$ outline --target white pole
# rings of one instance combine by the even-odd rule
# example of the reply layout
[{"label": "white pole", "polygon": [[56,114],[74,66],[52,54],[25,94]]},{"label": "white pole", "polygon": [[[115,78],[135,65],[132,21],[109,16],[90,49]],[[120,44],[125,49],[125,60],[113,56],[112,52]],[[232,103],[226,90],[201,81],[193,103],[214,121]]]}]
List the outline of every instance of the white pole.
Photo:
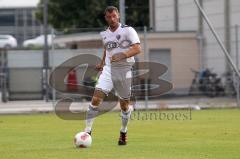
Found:
[{"label": "white pole", "polygon": [[220,46],[227,59],[231,65],[233,69],[239,78],[240,78],[240,73],[238,69],[234,63],[231,57],[230,56],[230,55],[226,49],[224,45],[220,39],[219,35],[218,35],[213,26],[210,20],[209,20],[207,15],[199,3],[199,1],[198,0],[194,0],[202,15],[209,27],[213,34]]},{"label": "white pole", "polygon": [[[53,28],[51,28],[51,35],[52,45],[51,49],[52,53],[51,51],[51,57],[50,55],[51,59],[51,65],[52,69],[50,70],[54,71],[55,67],[54,59],[55,49],[54,40],[55,36],[55,32]],[[56,98],[56,91],[54,85],[55,87],[55,77],[53,80],[53,87],[51,88],[52,90],[52,98],[53,108],[55,108]]]},{"label": "white pole", "polygon": [[44,0],[43,14],[44,28],[44,43],[43,58],[44,72],[45,70],[44,74],[44,78],[45,92],[44,97],[45,95],[45,101],[48,102],[49,98],[49,87],[48,83],[49,71],[48,73],[49,69],[49,56],[48,41],[48,37],[47,39],[48,33],[48,0]]},{"label": "white pole", "polygon": [[[149,101],[148,94],[148,76],[145,76],[145,77],[144,81],[145,80],[144,84],[145,98],[145,110],[148,110],[148,99]],[[147,28],[148,27],[144,26],[144,55],[145,61],[148,61],[147,45]]]},{"label": "white pole", "polygon": [[[236,34],[235,38],[236,37],[235,41],[236,39],[236,65],[239,70],[239,49],[238,44],[239,46],[239,40],[238,35],[239,37],[239,31],[238,27],[240,26],[236,25],[235,28],[235,33],[236,31],[235,36]],[[238,107],[240,107],[240,79],[239,77],[235,77],[237,78],[236,81],[237,79],[236,84],[237,102]]]},{"label": "white pole", "polygon": [[236,34],[236,63],[238,70],[239,68],[239,45],[238,47],[239,43],[239,26],[237,25],[235,26]]},{"label": "white pole", "polygon": [[120,9],[120,20],[121,24],[125,24],[125,0],[120,0],[119,3],[120,8],[119,6]]}]

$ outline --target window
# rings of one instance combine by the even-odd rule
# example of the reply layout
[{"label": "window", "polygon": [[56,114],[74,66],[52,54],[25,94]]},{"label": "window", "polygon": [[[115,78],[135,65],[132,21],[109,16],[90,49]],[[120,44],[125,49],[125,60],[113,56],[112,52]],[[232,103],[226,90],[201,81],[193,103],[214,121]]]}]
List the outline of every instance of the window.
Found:
[{"label": "window", "polygon": [[13,14],[0,14],[0,26],[14,26],[15,25],[15,21],[14,16]]}]

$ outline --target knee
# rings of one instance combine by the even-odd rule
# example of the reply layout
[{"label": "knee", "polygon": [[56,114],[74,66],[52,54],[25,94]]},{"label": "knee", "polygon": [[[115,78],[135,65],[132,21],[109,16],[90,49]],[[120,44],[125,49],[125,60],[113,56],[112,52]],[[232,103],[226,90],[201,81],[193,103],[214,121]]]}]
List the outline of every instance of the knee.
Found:
[{"label": "knee", "polygon": [[129,101],[123,100],[119,102],[121,103],[120,104],[121,110],[126,112],[126,110],[127,112],[129,107],[128,104],[129,106]]},{"label": "knee", "polygon": [[102,98],[93,96],[91,103],[93,106],[99,106],[101,104],[102,100]]},{"label": "knee", "polygon": [[128,110],[128,106],[121,106],[121,110],[125,112],[129,111]]}]

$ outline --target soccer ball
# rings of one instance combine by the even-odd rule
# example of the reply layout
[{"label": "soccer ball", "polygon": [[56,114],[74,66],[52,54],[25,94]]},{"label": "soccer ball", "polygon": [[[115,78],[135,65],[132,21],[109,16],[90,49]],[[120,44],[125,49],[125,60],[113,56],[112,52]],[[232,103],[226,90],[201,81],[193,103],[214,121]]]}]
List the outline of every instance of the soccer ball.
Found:
[{"label": "soccer ball", "polygon": [[91,146],[92,140],[91,136],[87,133],[85,132],[80,132],[76,134],[74,138],[74,143],[76,147],[81,148],[87,148]]}]

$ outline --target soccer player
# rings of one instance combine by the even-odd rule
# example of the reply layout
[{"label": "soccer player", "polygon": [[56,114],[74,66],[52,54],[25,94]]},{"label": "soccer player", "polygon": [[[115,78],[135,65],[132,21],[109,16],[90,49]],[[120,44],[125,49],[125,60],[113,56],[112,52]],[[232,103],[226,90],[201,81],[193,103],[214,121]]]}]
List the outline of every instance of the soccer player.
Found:
[{"label": "soccer player", "polygon": [[120,23],[119,20],[120,19],[119,12],[117,8],[113,6],[108,6],[105,10],[105,19],[109,27],[104,31],[100,33],[104,46],[104,52],[102,60],[100,64],[95,67],[102,72],[98,80],[92,99],[91,103],[89,106],[86,117],[86,125],[85,132],[91,134],[94,119],[98,113],[98,107],[101,103],[106,95],[113,89],[114,89],[118,96],[120,101],[122,124],[120,131],[120,135],[118,145],[127,145],[127,126],[132,110],[129,106],[130,99],[131,93],[131,82],[132,74],[131,70],[133,65],[135,61],[133,57],[141,52],[140,41],[137,32],[131,27]]}]

